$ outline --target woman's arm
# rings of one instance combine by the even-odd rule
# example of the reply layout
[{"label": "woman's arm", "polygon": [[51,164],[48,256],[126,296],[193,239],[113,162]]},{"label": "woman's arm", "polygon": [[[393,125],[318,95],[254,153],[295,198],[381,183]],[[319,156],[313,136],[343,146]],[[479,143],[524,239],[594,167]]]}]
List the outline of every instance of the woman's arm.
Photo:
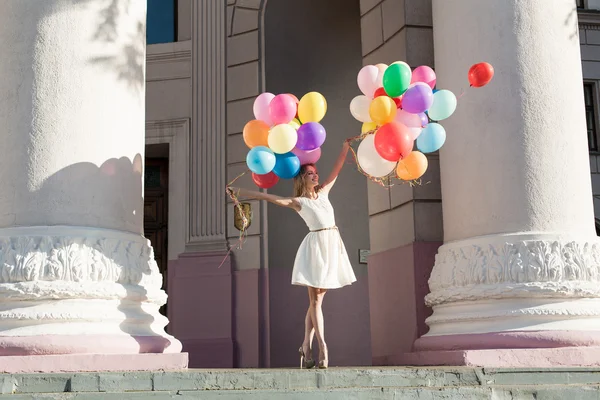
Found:
[{"label": "woman's arm", "polygon": [[236,188],[230,187],[229,189],[241,197],[259,200],[265,200],[279,206],[291,208],[300,212],[301,206],[297,199],[293,198],[287,198],[271,194],[264,193],[240,188]]},{"label": "woman's arm", "polygon": [[329,191],[334,184],[340,172],[344,165],[350,146],[348,141],[345,141],[343,145],[342,149],[334,165],[333,169],[327,179],[323,182],[321,186],[321,190]]}]

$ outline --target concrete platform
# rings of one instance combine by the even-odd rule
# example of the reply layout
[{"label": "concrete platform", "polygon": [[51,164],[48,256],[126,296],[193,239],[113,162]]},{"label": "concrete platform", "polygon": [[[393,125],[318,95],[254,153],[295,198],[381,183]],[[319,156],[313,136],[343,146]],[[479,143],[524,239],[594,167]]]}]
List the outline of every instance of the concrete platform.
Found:
[{"label": "concrete platform", "polygon": [[572,399],[583,400],[600,398],[600,368],[508,369],[491,369],[460,367],[403,368],[334,368],[327,370],[269,369],[219,370],[192,370],[176,372],[88,373],[62,374],[0,374],[0,399],[82,399],[86,400],[113,399],[261,399],[265,400],[286,399],[372,399],[377,400],[390,399],[471,399],[475,400],[492,399],[497,400],[520,399]]}]

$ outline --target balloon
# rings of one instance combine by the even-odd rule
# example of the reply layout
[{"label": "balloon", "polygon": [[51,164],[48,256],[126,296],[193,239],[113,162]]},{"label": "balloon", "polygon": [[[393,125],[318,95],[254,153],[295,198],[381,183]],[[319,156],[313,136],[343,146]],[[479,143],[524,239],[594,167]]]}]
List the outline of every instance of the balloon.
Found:
[{"label": "balloon", "polygon": [[266,189],[273,187],[279,180],[279,179],[272,171],[267,174],[260,175],[255,173],[252,173],[252,178],[254,182],[258,187]]},{"label": "balloon", "polygon": [[395,162],[407,156],[412,151],[413,145],[413,141],[410,132],[406,126],[395,122],[391,122],[382,126],[375,135],[375,147],[379,155],[386,160]]},{"label": "balloon", "polygon": [[297,104],[299,103],[299,99],[293,94],[289,93],[285,94],[289,96],[295,101],[296,105]]},{"label": "balloon", "polygon": [[265,122],[269,127],[273,125],[269,112],[269,105],[271,101],[275,96],[273,93],[266,92],[259,95],[255,100],[253,106],[253,112],[256,119]]},{"label": "balloon", "polygon": [[416,115],[418,115],[421,121],[421,126],[424,127],[429,123],[429,119],[427,114],[423,113],[420,113]]},{"label": "balloon", "polygon": [[358,148],[357,154],[358,164],[364,172],[375,177],[383,177],[388,175],[392,172],[396,165],[395,162],[388,161],[380,157],[376,150],[374,145],[375,135],[368,135],[363,139]]},{"label": "balloon", "polygon": [[313,150],[308,150],[308,151],[295,148],[292,151],[293,155],[294,154],[298,157],[301,165],[311,164],[315,164],[319,160],[321,156],[321,148],[317,148]]},{"label": "balloon", "polygon": [[275,155],[272,150],[266,147],[262,146],[258,146],[251,149],[248,153],[246,159],[247,164],[249,169],[253,172],[260,175],[266,174],[272,171],[276,163],[276,159]]},{"label": "balloon", "polygon": [[304,95],[300,101],[298,105],[298,116],[300,120],[304,123],[311,122],[318,122],[323,119],[326,113],[327,109],[327,104],[326,100],[320,93],[316,92],[311,92]]},{"label": "balloon", "polygon": [[433,69],[428,66],[423,65],[418,67],[412,72],[412,76],[411,83],[421,82],[425,83],[430,86],[431,89],[434,89],[436,82],[436,75]]},{"label": "balloon", "polygon": [[326,136],[326,132],[324,127],[320,124],[316,122],[309,122],[302,125],[298,131],[297,135],[297,139],[296,148],[303,150],[313,150],[320,147],[324,143]]},{"label": "balloon", "polygon": [[433,120],[439,121],[445,119],[449,117],[453,114],[456,109],[457,105],[457,100],[455,95],[451,91],[447,90],[439,90],[433,95],[434,99],[433,103],[429,109],[428,112],[429,117]]},{"label": "balloon", "polygon": [[294,129],[298,130],[302,124],[300,122],[298,119],[294,118],[290,123],[289,121],[289,125],[293,127]]},{"label": "balloon", "polygon": [[404,110],[398,110],[395,117],[395,121],[404,125],[408,127],[422,127],[422,120],[419,114],[413,114],[408,112]]},{"label": "balloon", "polygon": [[377,129],[377,124],[373,122],[366,122],[365,124],[364,122],[361,128],[361,133],[364,134],[370,131]]},{"label": "balloon", "polygon": [[422,132],[423,128],[419,127],[408,127],[411,137],[413,141],[417,139],[420,135]]},{"label": "balloon", "polygon": [[385,91],[383,87],[379,87],[374,93],[374,98],[382,96],[387,96],[387,93]]},{"label": "balloon", "polygon": [[358,74],[357,80],[358,86],[362,93],[366,96],[372,98],[374,93],[377,88],[377,78],[379,73],[379,69],[373,65],[367,65],[360,70]]},{"label": "balloon", "polygon": [[396,169],[396,173],[399,178],[406,181],[415,180],[421,177],[426,171],[428,166],[428,162],[427,158],[423,153],[416,151],[412,151],[409,155],[402,160],[399,161]]},{"label": "balloon", "polygon": [[403,94],[408,88],[410,84],[412,73],[410,67],[404,63],[395,63],[386,68],[383,78],[383,86],[389,97],[397,97]]},{"label": "balloon", "polygon": [[252,120],[245,125],[243,129],[243,139],[246,145],[250,148],[258,146],[267,146],[268,144],[269,126],[264,122],[260,120]]},{"label": "balloon", "polygon": [[294,99],[290,96],[285,94],[281,94],[274,97],[271,101],[269,105],[269,114],[274,125],[276,125],[289,123],[295,117],[297,109]]},{"label": "balloon", "polygon": [[371,120],[379,125],[382,125],[387,123],[393,121],[395,116],[397,112],[397,108],[395,102],[390,98],[386,96],[381,96],[372,100],[369,109],[369,113]]},{"label": "balloon", "polygon": [[290,152],[285,154],[275,154],[276,162],[273,171],[279,178],[286,179],[290,179],[296,176],[300,169],[300,161],[298,157]]},{"label": "balloon", "polygon": [[486,85],[490,82],[494,75],[494,70],[493,66],[485,62],[475,64],[469,69],[468,76],[469,81],[471,86],[476,87],[482,87]]},{"label": "balloon", "polygon": [[[389,97],[383,88],[378,88],[375,92],[374,98],[381,97],[379,96],[384,96]],[[401,95],[400,97],[391,98],[395,103],[396,104],[396,108],[400,108],[402,103],[401,99]]]},{"label": "balloon", "polygon": [[382,87],[383,87],[383,80],[384,74],[386,70],[388,67],[388,65],[382,63],[374,65],[378,68],[377,84],[377,88]]},{"label": "balloon", "polygon": [[364,123],[365,122],[371,122],[371,118],[369,114],[369,108],[372,100],[367,97],[363,95],[359,95],[352,100],[350,104],[350,111],[353,117],[359,121]]},{"label": "balloon", "polygon": [[274,153],[283,154],[288,152],[292,150],[296,145],[298,139],[298,135],[296,131],[293,127],[288,124],[281,124],[277,125],[270,130],[268,138],[268,145]]},{"label": "balloon", "polygon": [[426,111],[433,103],[433,95],[432,90],[426,83],[418,82],[409,87],[403,96],[402,106],[405,111],[416,114]]},{"label": "balloon", "polygon": [[446,139],[446,132],[444,128],[440,124],[436,123],[431,123],[426,126],[416,141],[417,147],[421,152],[425,153],[429,153],[434,152],[440,149],[443,145]]}]

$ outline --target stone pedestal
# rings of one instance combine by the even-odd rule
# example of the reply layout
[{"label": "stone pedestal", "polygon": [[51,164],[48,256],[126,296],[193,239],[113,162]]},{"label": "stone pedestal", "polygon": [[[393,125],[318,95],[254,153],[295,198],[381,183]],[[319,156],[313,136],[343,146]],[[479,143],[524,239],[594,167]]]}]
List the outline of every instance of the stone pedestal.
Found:
[{"label": "stone pedestal", "polygon": [[5,0],[0,3],[0,45],[3,55],[0,64],[0,120],[3,145],[0,149],[0,181],[4,187],[0,194],[0,355],[17,356],[71,354],[180,353],[181,343],[164,332],[168,320],[157,312],[166,299],[150,242],[143,237],[143,172],[145,73],[145,0],[89,1],[59,0]]},{"label": "stone pedestal", "polygon": [[458,2],[433,0],[436,68],[439,86],[457,91],[464,82],[470,65],[483,61],[491,62],[496,72],[494,80],[484,89],[471,89],[461,100],[455,115],[443,122],[448,132],[448,140],[440,154],[445,244],[439,250],[429,284],[431,292],[425,299],[435,312],[427,321],[429,332],[414,343],[416,350],[452,350],[578,346],[600,345],[600,243],[595,233],[586,138],[580,52],[576,23],[568,23],[576,12],[572,1],[561,0],[549,7],[544,0],[488,2],[465,0]]}]

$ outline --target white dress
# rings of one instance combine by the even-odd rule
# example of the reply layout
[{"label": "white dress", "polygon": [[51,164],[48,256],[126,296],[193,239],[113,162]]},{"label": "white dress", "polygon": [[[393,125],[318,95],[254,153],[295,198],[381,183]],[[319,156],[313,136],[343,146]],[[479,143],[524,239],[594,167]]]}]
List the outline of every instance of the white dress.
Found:
[{"label": "white dress", "polygon": [[295,198],[302,205],[299,213],[307,225],[310,231],[299,247],[295,260],[292,275],[292,284],[325,289],[334,289],[349,285],[357,280],[355,276],[340,234],[335,225],[334,210],[329,200],[327,192],[323,191],[318,194],[318,199],[311,199],[303,197]]}]

